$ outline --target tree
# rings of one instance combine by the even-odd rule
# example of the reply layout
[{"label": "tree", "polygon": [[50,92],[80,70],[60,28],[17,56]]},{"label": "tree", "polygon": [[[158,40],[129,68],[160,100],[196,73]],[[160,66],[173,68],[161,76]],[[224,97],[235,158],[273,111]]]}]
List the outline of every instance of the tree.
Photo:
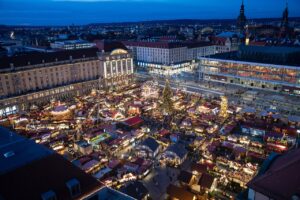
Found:
[{"label": "tree", "polygon": [[219,114],[220,117],[227,118],[228,116],[227,109],[228,111],[228,102],[227,97],[223,96],[221,98],[221,106]]},{"label": "tree", "polygon": [[173,94],[172,90],[170,86],[170,84],[168,78],[165,83],[165,85],[162,95],[162,108],[164,112],[164,113],[168,114],[172,114],[173,110],[173,103],[171,98]]}]

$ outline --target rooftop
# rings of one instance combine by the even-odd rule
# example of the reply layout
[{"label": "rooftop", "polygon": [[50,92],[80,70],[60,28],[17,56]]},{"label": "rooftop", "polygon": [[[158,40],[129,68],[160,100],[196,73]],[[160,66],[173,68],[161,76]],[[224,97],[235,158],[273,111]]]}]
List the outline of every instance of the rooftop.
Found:
[{"label": "rooftop", "polygon": [[134,181],[136,182],[131,182],[127,185],[121,189],[121,193],[122,192],[138,200],[140,200],[144,198],[149,193],[147,189],[142,183],[138,181]]},{"label": "rooftop", "polygon": [[271,155],[273,160],[268,159],[266,160],[268,168],[263,170],[263,172],[261,173],[248,183],[248,186],[252,189],[265,195],[271,198],[279,200],[290,199],[294,195],[300,195],[300,175],[299,171],[300,167],[300,149],[296,149],[280,156]]},{"label": "rooftop", "polygon": [[142,145],[149,147],[154,153],[156,150],[159,146],[159,143],[153,138],[149,137],[148,138],[144,140],[141,144]]},{"label": "rooftop", "polygon": [[209,46],[212,45],[208,42],[178,42],[160,41],[126,41],[122,43],[127,46],[136,46],[141,47],[158,48],[169,49],[185,47],[189,48],[193,48],[205,46]]},{"label": "rooftop", "polygon": [[202,187],[210,189],[214,181],[214,177],[209,174],[205,173],[204,172],[199,180],[198,184]]},{"label": "rooftop", "polygon": [[167,189],[167,194],[172,197],[177,199],[184,200],[191,200],[195,199],[195,195],[192,193],[183,188],[170,184]]},{"label": "rooftop", "polygon": [[230,52],[212,55],[210,58],[222,59],[227,60],[231,60],[249,62],[262,63],[279,65],[300,66],[300,58],[299,60],[300,52],[300,48],[292,47],[285,47],[263,46],[240,46],[239,50],[234,52]]},{"label": "rooftop", "polygon": [[92,194],[101,188],[102,186],[98,181],[78,168],[61,156],[32,141],[22,137],[4,128],[0,127],[0,139],[1,143],[0,150],[0,199],[41,199],[41,195],[48,195],[55,194],[58,200],[61,199],[72,199],[68,186],[76,183],[80,183],[80,194],[76,197],[81,197]]},{"label": "rooftop", "polygon": [[127,50],[126,46],[121,42],[116,41],[100,40],[96,40],[95,42],[98,49],[105,52],[112,52],[114,50],[118,49],[122,49]]},{"label": "rooftop", "polygon": [[175,153],[178,157],[183,158],[184,158],[187,153],[187,151],[184,146],[178,143],[174,143],[176,144],[170,145],[167,149],[167,151],[170,151]]},{"label": "rooftop", "polygon": [[5,199],[41,199],[41,194],[42,194],[50,190],[56,194],[57,199],[72,199],[68,187],[67,182],[74,179],[78,180],[80,184],[80,196],[83,196],[91,194],[101,187],[101,184],[95,179],[78,168],[61,156],[57,154],[52,154],[43,158],[35,160],[25,165],[7,173],[0,175],[1,182],[0,183],[0,192],[1,196]]},{"label": "rooftop", "polygon": [[105,199],[110,200],[110,199],[117,200],[133,200],[135,199],[127,195],[116,190],[112,189],[108,187],[103,187],[99,192],[99,196],[102,198],[100,199],[107,200]]},{"label": "rooftop", "polygon": [[178,180],[184,183],[189,184],[191,182],[193,175],[192,173],[185,171],[181,171],[178,177]]},{"label": "rooftop", "polygon": [[5,128],[1,127],[0,128],[0,167],[0,175],[8,172],[25,165],[37,159],[41,159],[54,153],[50,150],[49,150],[42,146],[38,145],[33,141],[27,139]]},{"label": "rooftop", "polygon": [[26,54],[13,56],[11,57],[5,56],[0,58],[0,69],[11,68],[12,64],[14,68],[30,66],[34,65],[51,63],[63,61],[68,61],[77,59],[94,58],[98,56],[97,51],[98,53],[98,48],[87,48],[89,49],[84,49],[68,50],[52,52],[31,52]]},{"label": "rooftop", "polygon": [[62,41],[56,41],[53,43],[58,43],[67,45],[70,44],[81,44],[90,43],[88,41],[82,40],[66,40]]}]

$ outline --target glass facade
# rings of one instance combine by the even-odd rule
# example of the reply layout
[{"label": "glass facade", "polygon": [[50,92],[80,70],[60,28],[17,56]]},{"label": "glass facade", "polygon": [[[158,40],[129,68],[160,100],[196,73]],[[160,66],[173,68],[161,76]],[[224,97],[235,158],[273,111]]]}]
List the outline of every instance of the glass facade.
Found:
[{"label": "glass facade", "polygon": [[281,90],[289,93],[300,94],[300,67],[284,66],[278,65],[244,62],[225,60],[205,58],[202,58],[200,62],[200,72],[203,78],[208,80],[215,81],[228,82],[228,83],[244,85],[248,86],[281,91]]}]

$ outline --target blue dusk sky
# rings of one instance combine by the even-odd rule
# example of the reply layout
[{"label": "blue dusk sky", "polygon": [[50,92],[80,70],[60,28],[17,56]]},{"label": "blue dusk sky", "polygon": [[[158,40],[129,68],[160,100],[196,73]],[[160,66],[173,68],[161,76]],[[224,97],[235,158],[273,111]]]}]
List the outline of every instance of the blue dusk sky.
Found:
[{"label": "blue dusk sky", "polygon": [[[59,25],[84,24],[102,22],[123,22],[168,19],[232,19],[238,17],[241,0],[0,0],[0,24],[15,25]],[[262,18],[281,17],[287,0],[244,0],[245,4],[245,11],[247,18]],[[288,0],[290,17],[300,17],[300,0]]]}]

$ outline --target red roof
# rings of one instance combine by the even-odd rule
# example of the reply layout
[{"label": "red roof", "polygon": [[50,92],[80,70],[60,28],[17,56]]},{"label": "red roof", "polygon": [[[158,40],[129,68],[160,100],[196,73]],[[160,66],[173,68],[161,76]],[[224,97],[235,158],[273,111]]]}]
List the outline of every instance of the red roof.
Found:
[{"label": "red roof", "polygon": [[162,136],[164,136],[170,133],[170,131],[166,129],[163,129],[158,133]]},{"label": "red roof", "polygon": [[135,116],[135,117],[130,118],[124,121],[124,123],[125,123],[129,126],[134,126],[143,122],[143,121],[139,116]]}]

